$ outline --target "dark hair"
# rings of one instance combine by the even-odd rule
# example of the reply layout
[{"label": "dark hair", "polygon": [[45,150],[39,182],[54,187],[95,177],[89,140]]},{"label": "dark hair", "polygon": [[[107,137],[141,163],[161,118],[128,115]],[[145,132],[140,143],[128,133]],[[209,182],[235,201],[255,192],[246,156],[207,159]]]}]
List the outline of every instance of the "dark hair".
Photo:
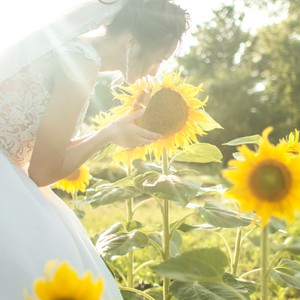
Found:
[{"label": "dark hair", "polygon": [[149,52],[156,48],[170,48],[180,41],[184,32],[188,29],[188,24],[189,16],[187,12],[179,6],[167,0],[127,0],[127,2],[111,23],[107,27],[107,34],[112,35],[120,33],[125,30],[129,30],[145,52]]}]

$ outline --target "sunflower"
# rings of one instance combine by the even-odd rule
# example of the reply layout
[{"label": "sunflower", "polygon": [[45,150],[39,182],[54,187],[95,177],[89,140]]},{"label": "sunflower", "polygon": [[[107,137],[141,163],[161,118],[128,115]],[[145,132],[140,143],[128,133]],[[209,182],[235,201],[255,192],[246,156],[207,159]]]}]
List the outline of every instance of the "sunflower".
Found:
[{"label": "sunflower", "polygon": [[269,142],[268,137],[273,128],[267,128],[264,132],[257,151],[253,151],[244,145],[238,148],[244,160],[240,161],[236,160],[231,160],[229,164],[232,168],[222,171],[224,176],[234,185],[224,194],[239,201],[243,212],[248,212],[255,211],[257,215],[261,217],[263,227],[267,224],[271,216],[275,216],[290,222],[293,220],[295,209],[300,209],[300,156],[291,156],[287,151],[287,144],[282,143],[275,146]]},{"label": "sunflower", "polygon": [[281,145],[282,144],[286,144],[287,145],[287,149],[288,153],[292,154],[293,155],[299,155],[300,153],[300,147],[299,136],[299,132],[296,128],[294,131],[295,132],[291,132],[288,137],[285,138],[280,140]]},{"label": "sunflower", "polygon": [[89,172],[89,168],[84,165],[83,165],[75,171],[69,176],[56,182],[55,184],[55,188],[57,188],[67,192],[67,193],[74,194],[74,193],[79,191],[83,192],[86,190],[86,186],[89,184],[90,174]]},{"label": "sunflower", "polygon": [[165,72],[161,83],[155,79],[151,81],[147,78],[143,78],[134,84],[127,87],[121,87],[122,93],[114,93],[115,98],[121,101],[121,105],[113,109],[112,113],[116,118],[142,108],[146,108],[142,117],[136,121],[136,124],[148,130],[159,133],[164,137],[149,145],[132,149],[127,149],[118,153],[115,158],[128,164],[132,160],[138,158],[144,159],[148,153],[153,155],[159,161],[165,147],[170,153],[184,148],[192,143],[197,142],[197,136],[205,135],[204,125],[209,123],[211,129],[218,128],[222,128],[204,111],[204,107],[209,98],[207,97],[202,101],[195,97],[202,91],[202,85],[196,86],[186,83],[180,79],[180,73],[174,73],[166,74]]},{"label": "sunflower", "polygon": [[26,300],[58,300],[62,299],[75,300],[99,300],[104,290],[103,281],[100,279],[93,281],[91,272],[86,272],[81,278],[70,265],[68,262],[63,262],[59,264],[58,261],[50,261],[45,268],[45,278],[39,278],[34,283],[34,290],[36,297],[25,296]]}]

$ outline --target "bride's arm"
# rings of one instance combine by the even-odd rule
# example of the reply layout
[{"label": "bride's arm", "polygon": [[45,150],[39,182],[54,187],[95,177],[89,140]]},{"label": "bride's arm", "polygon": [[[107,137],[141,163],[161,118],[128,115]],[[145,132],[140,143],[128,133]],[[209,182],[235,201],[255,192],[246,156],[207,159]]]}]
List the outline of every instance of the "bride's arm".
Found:
[{"label": "bride's arm", "polygon": [[141,111],[130,116],[126,116],[113,122],[91,135],[70,146],[70,142],[80,114],[84,105],[88,98],[97,76],[97,71],[94,65],[87,65],[85,61],[81,67],[79,59],[76,63],[80,65],[81,75],[89,79],[79,83],[63,70],[58,72],[59,76],[56,76],[54,84],[53,94],[39,127],[33,152],[28,172],[30,177],[40,186],[48,185],[71,174],[92,155],[101,149],[109,143],[114,143],[126,147],[133,147],[142,144],[151,143],[161,136],[136,126],[131,122],[141,114]]}]

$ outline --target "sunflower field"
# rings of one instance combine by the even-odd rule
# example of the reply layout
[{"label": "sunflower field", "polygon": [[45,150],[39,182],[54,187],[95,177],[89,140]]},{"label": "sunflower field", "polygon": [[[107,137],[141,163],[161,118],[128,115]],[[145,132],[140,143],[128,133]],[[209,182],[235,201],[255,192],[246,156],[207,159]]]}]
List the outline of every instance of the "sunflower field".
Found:
[{"label": "sunflower field", "polygon": [[[109,146],[69,177],[55,184],[56,192],[71,196],[65,198],[80,218],[87,229],[99,253],[110,268],[120,286],[124,299],[137,300],[260,299],[298,299],[300,295],[300,264],[297,260],[300,250],[300,240],[297,236],[297,228],[293,223],[300,206],[300,146],[298,129],[274,143],[269,140],[273,129],[269,126],[260,134],[242,137],[227,142],[226,146],[235,148],[233,157],[224,168],[222,164],[222,152],[215,145],[201,142],[202,137],[214,130],[221,130],[222,126],[208,114],[205,108],[209,105],[208,97],[202,97],[202,85],[189,85],[180,73],[165,73],[161,80],[147,77],[130,86],[122,87],[114,95],[120,104],[107,113],[93,118],[96,129],[123,115],[133,113],[137,110],[144,109],[144,115],[137,121],[137,125],[162,134],[157,142],[132,149],[125,149]],[[96,290],[101,293],[100,284]]]},{"label": "sunflower field", "polygon": [[[285,0],[242,0],[226,4],[212,12],[211,20],[198,25],[193,34],[195,42],[187,54],[176,59],[182,73],[165,73],[161,79],[147,77],[129,86],[120,86],[113,94],[116,104],[112,110],[110,98],[105,104],[103,91],[99,91],[100,98],[92,103],[94,110],[110,111],[96,115],[92,114],[95,130],[119,117],[144,108],[144,115],[137,121],[137,125],[161,134],[162,138],[152,144],[131,149],[117,148],[110,145],[68,178],[54,185],[55,191],[69,203],[83,223],[98,251],[115,276],[125,300],[215,300],[230,299],[273,300],[300,299],[300,223],[299,219],[300,197],[300,151],[299,130],[300,123],[299,104],[299,64],[300,42],[299,1]],[[60,285],[59,274],[70,274],[82,289],[91,289],[101,300],[101,280],[93,283],[89,277],[79,278],[69,266],[56,266],[56,270],[45,271],[45,278],[35,284],[44,291],[51,285]],[[248,7],[257,5],[278,19],[255,30],[245,30],[245,20],[249,15]],[[60,299],[69,295],[54,295]],[[243,3],[245,8],[238,7],[237,3]]]}]

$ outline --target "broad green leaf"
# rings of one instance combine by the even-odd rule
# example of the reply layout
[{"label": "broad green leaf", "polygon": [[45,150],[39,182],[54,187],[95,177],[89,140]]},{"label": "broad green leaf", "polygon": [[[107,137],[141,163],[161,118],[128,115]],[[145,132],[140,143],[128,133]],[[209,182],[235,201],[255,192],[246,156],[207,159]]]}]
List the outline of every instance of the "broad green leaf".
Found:
[{"label": "broad green leaf", "polygon": [[135,177],[134,182],[135,186],[143,192],[147,193],[157,198],[174,201],[184,206],[197,195],[200,183],[187,179],[181,178],[175,175],[163,175],[159,173],[155,172],[148,172],[146,173]]},{"label": "broad green leaf", "polygon": [[178,229],[179,230],[183,232],[189,232],[197,230],[206,230],[211,231],[218,230],[218,227],[216,227],[212,225],[208,224],[192,225],[184,223],[179,226]]},{"label": "broad green leaf", "polygon": [[286,229],[287,225],[285,221],[274,217],[272,217],[269,222],[268,225],[270,233],[272,234],[282,230]]},{"label": "broad green leaf", "polygon": [[106,258],[110,258],[113,256],[120,256],[124,255],[133,250],[137,248],[143,248],[147,246],[149,240],[146,234],[139,231],[133,231],[128,233],[123,232],[119,232],[115,234],[107,235],[100,235],[96,244],[96,247],[100,255]]},{"label": "broad green leaf", "polygon": [[282,245],[281,251],[287,251],[292,253],[298,255],[300,254],[300,238],[298,237],[292,237],[287,240],[285,244]]},{"label": "broad green leaf", "polygon": [[185,252],[179,255],[164,262],[159,265],[152,267],[155,272],[162,276],[166,276],[179,281],[188,282],[192,282],[198,280],[204,281],[205,280],[212,280],[219,281],[224,272],[225,267],[228,265],[228,260],[226,255],[220,249],[216,248],[204,248]]},{"label": "broad green leaf", "polygon": [[117,232],[124,231],[124,227],[122,223],[120,222],[118,222],[114,224],[109,227],[103,232],[98,236],[100,236],[101,234],[102,237],[117,233]]},{"label": "broad green leaf", "polygon": [[141,192],[134,187],[130,186],[117,186],[109,185],[105,187],[104,187],[94,194],[88,196],[88,204],[89,202],[92,206],[92,207],[96,208],[101,205],[105,205],[113,203],[117,201],[125,200],[136,197],[142,194],[141,193]]},{"label": "broad green leaf", "polygon": [[235,139],[229,142],[222,144],[224,145],[233,146],[237,146],[245,144],[258,144],[258,143],[261,138],[261,136],[259,135],[250,135],[252,136],[247,136]]},{"label": "broad green leaf", "polygon": [[127,291],[121,290],[121,293],[124,300],[145,300],[147,299],[142,296],[133,292],[129,291]]},{"label": "broad green leaf", "polygon": [[212,118],[211,115],[204,111],[200,112],[202,113],[206,121],[207,122],[200,122],[198,123],[203,130],[206,131],[211,131],[215,129],[223,129],[223,127]]},{"label": "broad green leaf", "polygon": [[176,161],[180,162],[201,163],[218,162],[222,162],[222,156],[223,158],[221,151],[215,146],[211,144],[205,143],[196,143],[198,144],[193,144],[188,147],[183,151],[176,155],[173,159]]},{"label": "broad green leaf", "polygon": [[145,291],[148,294],[153,298],[156,300],[163,300],[163,295],[162,288],[154,288],[156,289],[152,289]]},{"label": "broad green leaf", "polygon": [[85,211],[79,209],[75,209],[73,210],[76,215],[79,219],[82,219],[85,215]]},{"label": "broad green leaf", "polygon": [[[121,289],[121,293],[124,299],[125,300],[146,300],[148,299],[140,295],[133,292],[127,291],[122,291]],[[143,292],[151,296],[153,299],[158,300],[163,300],[163,294],[161,290],[159,289],[152,289],[148,290],[143,290]],[[138,286],[137,288],[139,288]]]},{"label": "broad green leaf", "polygon": [[[238,277],[236,277],[229,273],[225,273],[223,276],[223,280],[226,285],[229,286],[234,289],[240,294],[241,294],[245,297],[246,296],[248,296],[255,292],[257,289],[257,284],[252,281],[245,280]],[[204,286],[208,287],[207,285]]]},{"label": "broad green leaf", "polygon": [[198,300],[209,299],[213,300],[217,299],[220,300],[229,299],[227,300],[237,299],[237,293],[245,300],[250,299],[250,296],[256,289],[253,283],[248,281],[238,279],[227,273],[226,272],[223,276],[223,283],[206,282],[188,283],[180,282],[176,281],[171,284],[170,290],[175,297],[181,300]]},{"label": "broad green leaf", "polygon": [[131,221],[126,224],[126,231],[130,232],[131,231],[142,228],[143,226],[143,224],[141,222],[134,220]]},{"label": "broad green leaf", "polygon": [[285,259],[284,258],[274,270],[272,270],[271,275],[272,279],[280,286],[285,287],[291,287],[295,288],[300,289],[300,265],[298,262],[291,260]]},{"label": "broad green leaf", "polygon": [[192,283],[176,281],[172,283],[170,287],[170,291],[177,299],[184,300],[224,300],[224,298],[220,297],[214,293],[210,291],[200,284],[196,282]]},{"label": "broad green leaf", "polygon": [[198,211],[202,216],[204,218],[205,222],[210,224],[216,227],[226,228],[230,228],[242,226],[248,226],[252,221],[252,219],[248,217],[244,216],[237,212],[223,207],[215,202],[214,202],[207,200],[204,207],[200,206],[198,206]]}]

